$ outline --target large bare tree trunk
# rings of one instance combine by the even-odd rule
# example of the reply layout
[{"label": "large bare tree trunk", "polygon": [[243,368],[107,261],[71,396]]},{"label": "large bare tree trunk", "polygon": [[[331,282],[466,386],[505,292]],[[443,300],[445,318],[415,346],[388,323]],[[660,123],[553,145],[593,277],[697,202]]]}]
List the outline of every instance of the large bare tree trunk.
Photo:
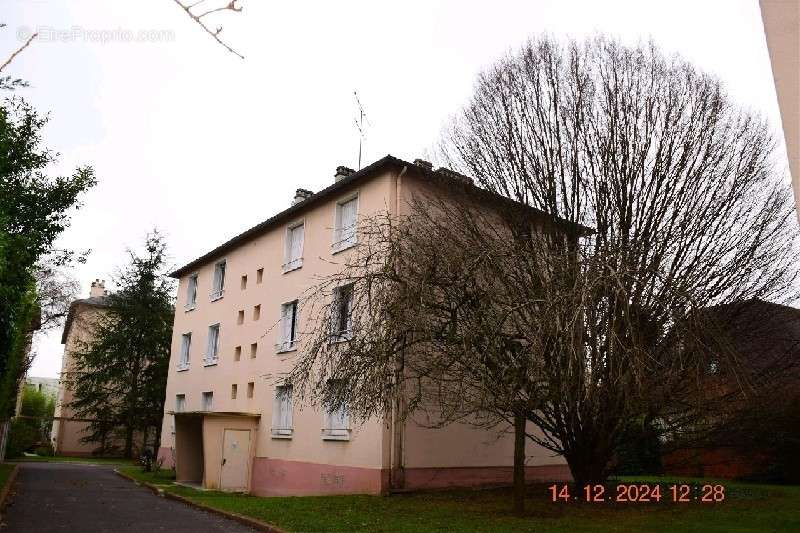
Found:
[{"label": "large bare tree trunk", "polygon": [[525,432],[526,422],[526,417],[522,414],[516,414],[514,422],[514,461],[513,472],[514,512],[520,515],[524,513],[525,499],[525,452],[526,436]]}]

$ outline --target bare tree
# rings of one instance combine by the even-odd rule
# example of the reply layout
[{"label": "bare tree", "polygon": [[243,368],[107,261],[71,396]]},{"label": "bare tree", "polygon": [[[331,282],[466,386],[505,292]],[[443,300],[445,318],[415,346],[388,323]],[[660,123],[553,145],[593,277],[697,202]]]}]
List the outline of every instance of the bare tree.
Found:
[{"label": "bare tree", "polygon": [[[451,209],[431,199],[418,203],[405,220],[373,220],[362,229],[358,247],[337,275],[325,279],[309,303],[309,336],[289,378],[309,401],[348,408],[359,418],[391,413],[401,419],[423,409],[438,423],[480,418],[487,427],[503,421],[513,425],[520,412],[543,432],[527,436],[566,458],[577,483],[603,481],[612,469],[627,423],[638,418],[652,421],[663,435],[705,427],[708,412],[723,401],[703,389],[708,360],[727,361],[736,372],[736,353],[721,337],[709,336],[708,307],[753,298],[786,301],[796,297],[797,240],[788,185],[771,163],[773,141],[766,122],[732,102],[719,82],[679,58],[666,59],[653,45],[628,47],[602,37],[562,46],[547,38],[534,40],[480,76],[473,99],[447,129],[442,156],[464,173],[474,175],[482,189],[511,201],[498,211],[484,206],[487,196],[477,192]],[[545,223],[529,232],[531,213],[541,213],[564,228],[593,228],[580,244]],[[330,387],[330,380],[346,380],[348,387]],[[739,387],[750,387],[744,374]],[[348,303],[341,306],[344,285]]]},{"label": "bare tree", "polygon": [[[579,270],[594,287],[582,302],[584,318],[580,327],[582,350],[557,356],[573,371],[560,377],[560,399],[552,414],[533,420],[558,440],[578,482],[604,479],[611,466],[622,423],[642,413],[667,425],[686,425],[698,415],[688,404],[695,402],[701,362],[685,347],[702,327],[700,308],[757,297],[782,302],[796,299],[798,237],[792,218],[791,196],[785,177],[772,166],[773,138],[766,121],[732,101],[719,80],[704,74],[679,57],[665,58],[653,44],[628,47],[608,38],[600,37],[561,45],[548,37],[532,40],[517,53],[506,57],[480,76],[472,100],[451,124],[442,142],[442,154],[456,168],[475,177],[482,187],[570,222],[593,227]],[[722,342],[702,352],[730,358]]]}]

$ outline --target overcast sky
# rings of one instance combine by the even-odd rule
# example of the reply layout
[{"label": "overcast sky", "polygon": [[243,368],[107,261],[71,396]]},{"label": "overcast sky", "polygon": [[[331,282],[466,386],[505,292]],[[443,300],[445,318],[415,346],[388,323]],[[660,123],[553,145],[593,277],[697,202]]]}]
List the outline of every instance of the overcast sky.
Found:
[{"label": "overcast sky", "polygon": [[[247,58],[243,61],[221,48],[171,0],[87,1],[4,0],[0,49],[10,52],[37,27],[43,36],[15,60],[9,72],[30,81],[32,87],[20,93],[40,110],[51,113],[44,142],[62,155],[54,172],[67,173],[82,163],[94,166],[99,182],[58,244],[93,251],[87,263],[76,270],[84,298],[94,278],[112,279],[114,269],[125,261],[125,248],[139,245],[147,232],[156,226],[168,236],[173,266],[179,266],[288,206],[297,187],[318,191],[332,182],[336,165],[356,166],[358,144],[353,93],[357,89],[371,123],[365,146],[365,164],[388,153],[410,159],[428,154],[447,119],[467,101],[477,72],[536,33],[578,38],[601,31],[631,42],[651,38],[667,52],[678,52],[722,79],[736,100],[765,114],[779,132],[780,120],[757,0],[649,1],[526,1],[282,2],[242,0],[243,13],[223,13],[212,22],[224,25],[223,37]],[[39,339],[31,376],[58,376],[61,364],[60,330]],[[228,0],[205,0],[211,6]]]}]

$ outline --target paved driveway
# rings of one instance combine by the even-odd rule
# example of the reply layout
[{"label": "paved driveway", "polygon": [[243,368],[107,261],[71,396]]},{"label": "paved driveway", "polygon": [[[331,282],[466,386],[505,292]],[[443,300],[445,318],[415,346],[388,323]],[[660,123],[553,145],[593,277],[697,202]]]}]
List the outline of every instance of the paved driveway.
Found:
[{"label": "paved driveway", "polygon": [[52,532],[76,532],[83,533],[106,532],[249,532],[253,530],[233,521],[189,507],[179,502],[157,496],[148,490],[118,476],[113,471],[113,467],[60,463],[23,463],[14,488],[15,494],[3,517],[2,532],[27,533]]}]

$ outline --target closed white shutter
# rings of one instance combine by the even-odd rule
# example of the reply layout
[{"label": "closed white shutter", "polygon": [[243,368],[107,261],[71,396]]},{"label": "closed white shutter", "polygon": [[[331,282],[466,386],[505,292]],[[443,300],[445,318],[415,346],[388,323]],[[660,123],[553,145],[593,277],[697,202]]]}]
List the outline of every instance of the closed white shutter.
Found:
[{"label": "closed white shutter", "polygon": [[301,224],[293,228],[290,233],[291,237],[291,244],[289,261],[295,261],[301,258],[302,254],[304,237],[304,225]]},{"label": "closed white shutter", "polygon": [[357,198],[354,198],[341,205],[341,236],[340,240],[347,244],[355,243],[355,230],[357,210]]},{"label": "closed white shutter", "polygon": [[276,394],[274,404],[273,420],[272,425],[274,434],[283,435],[290,435],[292,428],[292,386],[280,386],[276,388]]},{"label": "closed white shutter", "polygon": [[189,357],[191,341],[191,334],[187,333],[182,335],[181,355],[180,362],[180,366],[183,367],[188,366],[189,362]]},{"label": "closed white shutter", "polygon": [[211,362],[217,359],[218,348],[219,340],[219,325],[209,326],[208,334],[207,357],[207,361]]},{"label": "closed white shutter", "polygon": [[197,275],[192,275],[189,279],[188,287],[187,292],[187,296],[186,305],[190,307],[195,305],[196,301],[197,289],[197,282],[198,280]]},{"label": "closed white shutter", "polygon": [[340,433],[348,428],[348,417],[346,407],[342,406],[333,413],[332,420],[332,429],[336,430],[339,434]]},{"label": "closed white shutter", "polygon": [[289,349],[291,338],[291,304],[283,304],[281,310],[281,337],[280,341],[282,350]]},{"label": "closed white shutter", "polygon": [[284,386],[282,391],[281,398],[281,427],[284,429],[288,429],[292,428],[292,386]]}]

